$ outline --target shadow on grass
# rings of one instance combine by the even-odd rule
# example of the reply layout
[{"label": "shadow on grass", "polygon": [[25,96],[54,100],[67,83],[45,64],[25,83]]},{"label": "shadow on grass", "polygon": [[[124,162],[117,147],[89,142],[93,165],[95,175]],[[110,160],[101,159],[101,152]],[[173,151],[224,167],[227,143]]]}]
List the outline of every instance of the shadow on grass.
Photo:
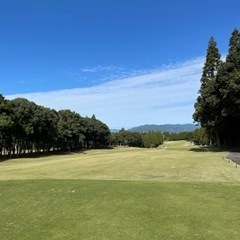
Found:
[{"label": "shadow on grass", "polygon": [[3,162],[12,159],[30,158],[41,158],[53,156],[74,155],[72,154],[86,154],[86,151],[96,150],[105,149],[114,149],[111,147],[106,147],[104,148],[93,148],[76,150],[72,150],[66,151],[68,150],[62,151],[64,150],[58,150],[47,152],[42,152],[26,153],[19,155],[13,154],[10,156],[6,155],[6,156],[1,155],[0,158],[0,162]]},{"label": "shadow on grass", "polygon": [[240,148],[238,147],[236,148],[230,149],[229,152],[238,153],[240,153]]},{"label": "shadow on grass", "polygon": [[212,146],[197,146],[199,147],[194,147],[190,149],[189,150],[189,151],[196,152],[225,152],[230,150],[226,148],[219,148]]}]

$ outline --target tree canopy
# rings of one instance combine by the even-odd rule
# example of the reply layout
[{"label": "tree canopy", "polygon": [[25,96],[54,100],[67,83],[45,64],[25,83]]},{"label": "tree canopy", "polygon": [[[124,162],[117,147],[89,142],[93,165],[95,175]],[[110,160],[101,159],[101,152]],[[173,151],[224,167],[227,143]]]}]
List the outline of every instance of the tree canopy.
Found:
[{"label": "tree canopy", "polygon": [[67,151],[78,150],[84,148],[91,148],[104,147],[108,146],[108,141],[110,134],[108,126],[96,118],[94,114],[92,118],[82,117],[77,113],[67,109],[58,111],[34,104],[35,103],[23,98],[19,98],[12,100],[7,100],[0,94],[0,155],[20,155],[25,153],[40,152],[47,152],[57,150]]},{"label": "tree canopy", "polygon": [[240,33],[238,29],[234,29],[229,41],[229,50],[225,61],[221,61],[221,57],[218,50],[216,41],[211,37],[208,45],[205,64],[204,65],[201,80],[201,84],[198,96],[195,105],[195,111],[193,115],[194,121],[200,124],[206,131],[211,140],[212,144],[216,144],[218,146],[240,146],[240,129],[239,125],[240,121]]}]

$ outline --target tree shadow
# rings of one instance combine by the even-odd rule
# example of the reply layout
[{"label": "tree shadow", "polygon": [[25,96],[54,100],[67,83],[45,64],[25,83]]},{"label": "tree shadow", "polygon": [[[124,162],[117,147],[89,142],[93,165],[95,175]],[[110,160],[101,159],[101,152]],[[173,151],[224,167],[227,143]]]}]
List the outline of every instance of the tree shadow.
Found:
[{"label": "tree shadow", "polygon": [[193,147],[190,149],[189,150],[189,151],[196,152],[225,152],[230,150],[224,147],[223,148],[219,148],[212,146],[199,146],[197,147]]},{"label": "tree shadow", "polygon": [[229,152],[238,153],[240,153],[240,148],[238,146],[237,148],[233,148],[229,150]]},{"label": "tree shadow", "polygon": [[0,162],[9,161],[7,160],[15,159],[19,159],[28,158],[26,159],[35,158],[33,159],[49,157],[53,156],[70,155],[71,155],[75,153],[80,153],[85,154],[85,150],[81,150],[79,151],[59,151],[43,152],[25,153],[20,155],[12,154],[11,156],[5,155],[7,156],[0,156]]},{"label": "tree shadow", "polygon": [[38,158],[42,158],[54,156],[60,156],[78,154],[86,154],[87,151],[95,150],[108,149],[114,149],[111,147],[104,147],[100,148],[90,148],[75,150],[58,150],[47,152],[42,152],[26,153],[19,155],[13,154],[10,156],[6,155],[6,156],[1,155],[0,158],[0,162],[4,162],[13,159],[32,158],[36,159]]}]

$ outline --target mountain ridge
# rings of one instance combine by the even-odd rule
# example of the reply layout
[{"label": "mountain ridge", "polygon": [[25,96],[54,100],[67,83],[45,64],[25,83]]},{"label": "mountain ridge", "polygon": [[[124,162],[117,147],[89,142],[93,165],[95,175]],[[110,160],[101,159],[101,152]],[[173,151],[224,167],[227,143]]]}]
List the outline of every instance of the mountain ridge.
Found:
[{"label": "mountain ridge", "polygon": [[163,124],[159,125],[155,124],[144,124],[146,125],[142,125],[128,129],[128,131],[135,132],[142,132],[157,131],[173,133],[185,132],[191,132],[200,127],[193,125],[195,124]]}]

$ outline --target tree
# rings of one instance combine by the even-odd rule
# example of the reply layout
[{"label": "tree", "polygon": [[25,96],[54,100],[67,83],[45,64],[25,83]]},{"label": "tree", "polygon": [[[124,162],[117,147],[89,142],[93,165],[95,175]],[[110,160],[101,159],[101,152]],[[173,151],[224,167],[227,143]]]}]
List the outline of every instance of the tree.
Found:
[{"label": "tree", "polygon": [[0,155],[7,155],[15,154],[20,155],[25,153],[40,152],[48,152],[51,150],[70,150],[81,149],[86,142],[87,147],[97,148],[100,147],[105,147],[109,145],[110,133],[108,126],[99,120],[93,114],[92,118],[84,118],[80,116],[80,114],[68,110],[61,110],[58,112],[53,109],[50,109],[43,106],[40,106],[23,98],[17,98],[11,101],[7,100],[0,94]]},{"label": "tree", "polygon": [[110,131],[107,125],[102,122],[95,117],[95,115],[93,115],[92,118],[87,118],[85,119],[87,128],[86,129],[85,133],[86,135],[86,139],[88,142],[88,147],[96,148],[108,146],[109,142]]},{"label": "tree", "polygon": [[27,151],[29,152],[33,151],[34,137],[33,120],[35,112],[37,105],[33,102],[28,101],[27,99],[21,98],[17,98],[13,100],[11,100],[12,111],[13,109],[14,115],[14,120],[15,124],[14,129],[15,138],[16,154],[18,155]]},{"label": "tree", "polygon": [[195,108],[195,113],[193,114],[193,118],[195,122],[200,123],[203,128],[206,128],[206,130],[212,137],[215,142],[220,146],[219,131],[221,124],[221,99],[217,88],[216,87],[216,79],[221,62],[221,56],[217,47],[217,43],[212,36],[209,41],[207,50],[206,59],[203,69],[201,80],[201,86],[199,91],[199,95],[196,102],[194,106]]},{"label": "tree", "polygon": [[11,103],[7,100],[0,94],[0,154],[1,156],[3,151],[4,153],[2,154],[5,155],[6,154],[5,151],[7,151],[7,153],[10,156],[14,147],[12,143],[13,135],[13,128],[14,124],[13,113],[10,104]]},{"label": "tree", "polygon": [[56,141],[57,137],[57,133],[58,129],[57,128],[58,116],[56,112],[56,111],[50,109],[42,106],[37,106],[34,113],[33,122],[32,120],[33,128],[33,133],[35,145],[35,149],[39,152],[42,150],[44,152],[49,152],[52,147],[54,146],[54,142]]},{"label": "tree", "polygon": [[163,137],[161,133],[162,132],[149,131],[151,132],[146,133],[142,133],[142,138],[143,146],[146,148],[150,148],[157,147],[162,144],[163,144]]},{"label": "tree", "polygon": [[195,143],[193,144],[200,145],[209,145],[209,139],[208,135],[205,130],[204,128],[201,128],[194,130],[192,134],[192,141]]},{"label": "tree", "polygon": [[85,137],[84,135],[84,131],[82,119],[80,115],[67,109],[68,110],[62,110],[58,111],[59,120],[57,124],[58,130],[58,146],[60,149],[67,150],[78,149],[82,148],[83,142]]},{"label": "tree", "polygon": [[123,128],[117,133],[117,140],[119,145],[128,146],[130,138],[131,132],[126,130]]},{"label": "tree", "polygon": [[211,38],[208,47],[206,61],[203,70],[201,81],[201,86],[199,91],[199,95],[195,104],[195,112],[193,115],[193,119],[201,124],[202,127],[205,128],[206,132],[217,144],[217,146],[239,146],[240,142],[240,130],[239,126],[240,118],[240,43],[240,34],[239,30],[235,29],[234,30],[229,41],[229,50],[225,62],[220,62],[220,55],[217,50],[215,41]]},{"label": "tree", "polygon": [[239,99],[240,93],[240,32],[236,29],[233,30],[229,43],[229,49],[228,53],[226,57],[226,61],[222,64],[219,70],[217,80],[217,87],[221,95],[221,99],[222,107],[221,111],[222,121],[222,127],[223,131],[222,136],[222,144],[227,145],[239,145],[240,137],[240,130],[239,126],[240,118],[240,97]]}]

